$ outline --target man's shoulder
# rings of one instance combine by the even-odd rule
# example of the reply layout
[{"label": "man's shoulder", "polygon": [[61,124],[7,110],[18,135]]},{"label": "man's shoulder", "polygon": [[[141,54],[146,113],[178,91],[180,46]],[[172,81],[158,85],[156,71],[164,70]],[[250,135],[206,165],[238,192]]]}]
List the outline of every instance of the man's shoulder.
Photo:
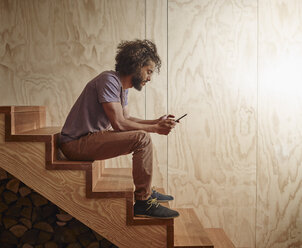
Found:
[{"label": "man's shoulder", "polygon": [[117,72],[113,71],[103,71],[103,72],[98,75],[100,76],[97,76],[97,79],[109,82],[113,81],[114,82],[120,82]]},{"label": "man's shoulder", "polygon": [[95,88],[99,94],[105,94],[109,93],[113,95],[120,95],[120,93],[122,89],[122,85],[119,78],[117,73],[114,71],[105,71],[101,73],[89,83],[91,88],[92,87]]},{"label": "man's shoulder", "polygon": [[88,84],[93,85],[95,86],[93,87],[106,87],[106,85],[111,85],[117,88],[121,87],[121,83],[117,73],[114,71],[104,71],[101,73],[89,82]]}]

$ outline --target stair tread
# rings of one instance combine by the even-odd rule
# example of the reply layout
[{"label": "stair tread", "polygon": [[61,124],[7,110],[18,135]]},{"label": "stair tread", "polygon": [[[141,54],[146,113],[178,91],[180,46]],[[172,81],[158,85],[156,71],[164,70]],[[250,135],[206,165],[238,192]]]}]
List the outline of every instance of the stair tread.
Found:
[{"label": "stair tread", "polygon": [[45,111],[45,106],[0,106],[0,112],[3,113],[20,112],[30,112]]},{"label": "stair tread", "polygon": [[132,168],[105,168],[103,172],[101,177],[97,180],[95,185],[93,189],[93,192],[133,192],[134,190],[132,175]]},{"label": "stair tread", "polygon": [[32,130],[20,133],[17,134],[19,135],[53,135],[59,133],[61,131],[61,127],[55,126],[51,126],[53,127],[45,127]]},{"label": "stair tread", "polygon": [[92,161],[81,161],[65,160],[56,160],[51,163],[54,165],[62,165],[60,164],[67,165],[90,165],[94,162]]},{"label": "stair tread", "polygon": [[235,248],[234,244],[232,242],[227,236],[223,229],[221,228],[206,228],[205,230],[209,237],[212,241],[214,245],[215,248]]},{"label": "stair tread", "polygon": [[180,209],[174,209],[180,213],[179,217],[174,219],[174,247],[198,247],[205,248],[203,247],[214,248],[213,244],[209,238],[198,218],[193,208],[184,208]]}]

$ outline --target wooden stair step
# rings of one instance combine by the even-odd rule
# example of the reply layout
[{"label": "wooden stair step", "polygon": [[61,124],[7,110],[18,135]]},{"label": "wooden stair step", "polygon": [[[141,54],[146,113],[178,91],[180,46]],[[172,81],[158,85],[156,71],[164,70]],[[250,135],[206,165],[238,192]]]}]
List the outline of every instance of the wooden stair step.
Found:
[{"label": "wooden stair step", "polygon": [[[43,106],[0,106],[0,113],[4,113],[6,117],[5,120],[7,124],[6,128],[6,132],[8,136],[35,129],[40,128],[45,126],[46,114],[46,108]],[[7,137],[8,139],[11,137]]]},{"label": "wooden stair step", "polygon": [[130,168],[105,168],[102,173],[101,177],[97,179],[92,190],[94,192],[129,192],[133,193],[134,191],[133,181],[132,176],[132,169]]},{"label": "wooden stair step", "polygon": [[61,131],[61,127],[55,126],[51,127],[44,127],[27,131],[25,132],[18,133],[18,135],[31,135],[35,136],[44,135],[53,135],[59,133]]},{"label": "wooden stair step", "polygon": [[42,128],[38,128],[29,130],[23,132],[19,132],[16,134],[10,135],[9,134],[7,138],[8,140],[6,141],[12,141],[19,142],[17,141],[24,142],[49,142],[53,139],[54,135],[60,132],[60,127],[40,127]]},{"label": "wooden stair step", "polygon": [[234,244],[232,242],[227,236],[223,229],[221,228],[206,228],[205,230],[209,237],[212,241],[214,245],[215,248],[235,248]]},{"label": "wooden stair step", "polygon": [[57,145],[57,141],[52,138],[57,138],[57,136],[61,130],[61,127],[58,127],[54,126],[52,127],[44,127],[19,133],[16,135],[14,135],[14,139],[18,139],[22,141],[24,140],[29,141],[47,141],[51,142],[55,141],[56,142],[51,144],[53,146],[49,152],[51,153],[48,160],[47,169],[53,169],[74,170],[84,170],[88,168],[94,162],[92,161],[71,161],[67,159],[62,160],[58,160],[57,157],[58,149]]},{"label": "wooden stair step", "polygon": [[180,209],[174,209],[180,213],[179,217],[174,219],[174,246],[179,248],[184,247],[188,247],[213,248],[214,246],[207,233],[200,222],[193,208],[184,208]]},{"label": "wooden stair step", "polygon": [[[155,225],[164,225],[173,226],[173,219],[158,219],[154,218],[140,217],[133,217],[133,224],[137,224]],[[157,191],[163,194],[165,194],[165,190],[162,188],[156,188]],[[166,207],[170,207],[168,202],[165,203],[159,203],[162,205]]]}]

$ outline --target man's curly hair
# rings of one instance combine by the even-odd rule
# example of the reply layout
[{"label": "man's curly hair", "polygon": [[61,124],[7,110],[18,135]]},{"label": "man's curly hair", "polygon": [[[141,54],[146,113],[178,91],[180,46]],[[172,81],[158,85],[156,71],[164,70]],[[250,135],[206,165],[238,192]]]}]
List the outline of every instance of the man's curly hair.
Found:
[{"label": "man's curly hair", "polygon": [[147,65],[151,61],[155,62],[155,67],[158,73],[160,70],[161,64],[161,60],[157,52],[156,45],[151,41],[146,39],[144,40],[139,40],[137,39],[133,41],[123,41],[118,45],[117,49],[117,53],[115,59],[116,60],[115,69],[118,72],[122,75],[130,75],[133,73],[137,72],[137,70]]}]

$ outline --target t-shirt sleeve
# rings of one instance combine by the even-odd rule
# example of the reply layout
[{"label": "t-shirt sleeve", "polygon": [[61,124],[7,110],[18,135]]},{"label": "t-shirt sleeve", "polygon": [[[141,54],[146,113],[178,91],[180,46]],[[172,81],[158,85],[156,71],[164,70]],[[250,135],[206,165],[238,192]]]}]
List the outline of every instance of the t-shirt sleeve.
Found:
[{"label": "t-shirt sleeve", "polygon": [[97,79],[96,84],[96,88],[98,96],[98,100],[100,103],[109,102],[120,102],[121,87],[119,83],[114,77],[109,75],[105,75]]},{"label": "t-shirt sleeve", "polygon": [[129,105],[128,104],[128,89],[125,90],[124,102],[123,106]]}]

